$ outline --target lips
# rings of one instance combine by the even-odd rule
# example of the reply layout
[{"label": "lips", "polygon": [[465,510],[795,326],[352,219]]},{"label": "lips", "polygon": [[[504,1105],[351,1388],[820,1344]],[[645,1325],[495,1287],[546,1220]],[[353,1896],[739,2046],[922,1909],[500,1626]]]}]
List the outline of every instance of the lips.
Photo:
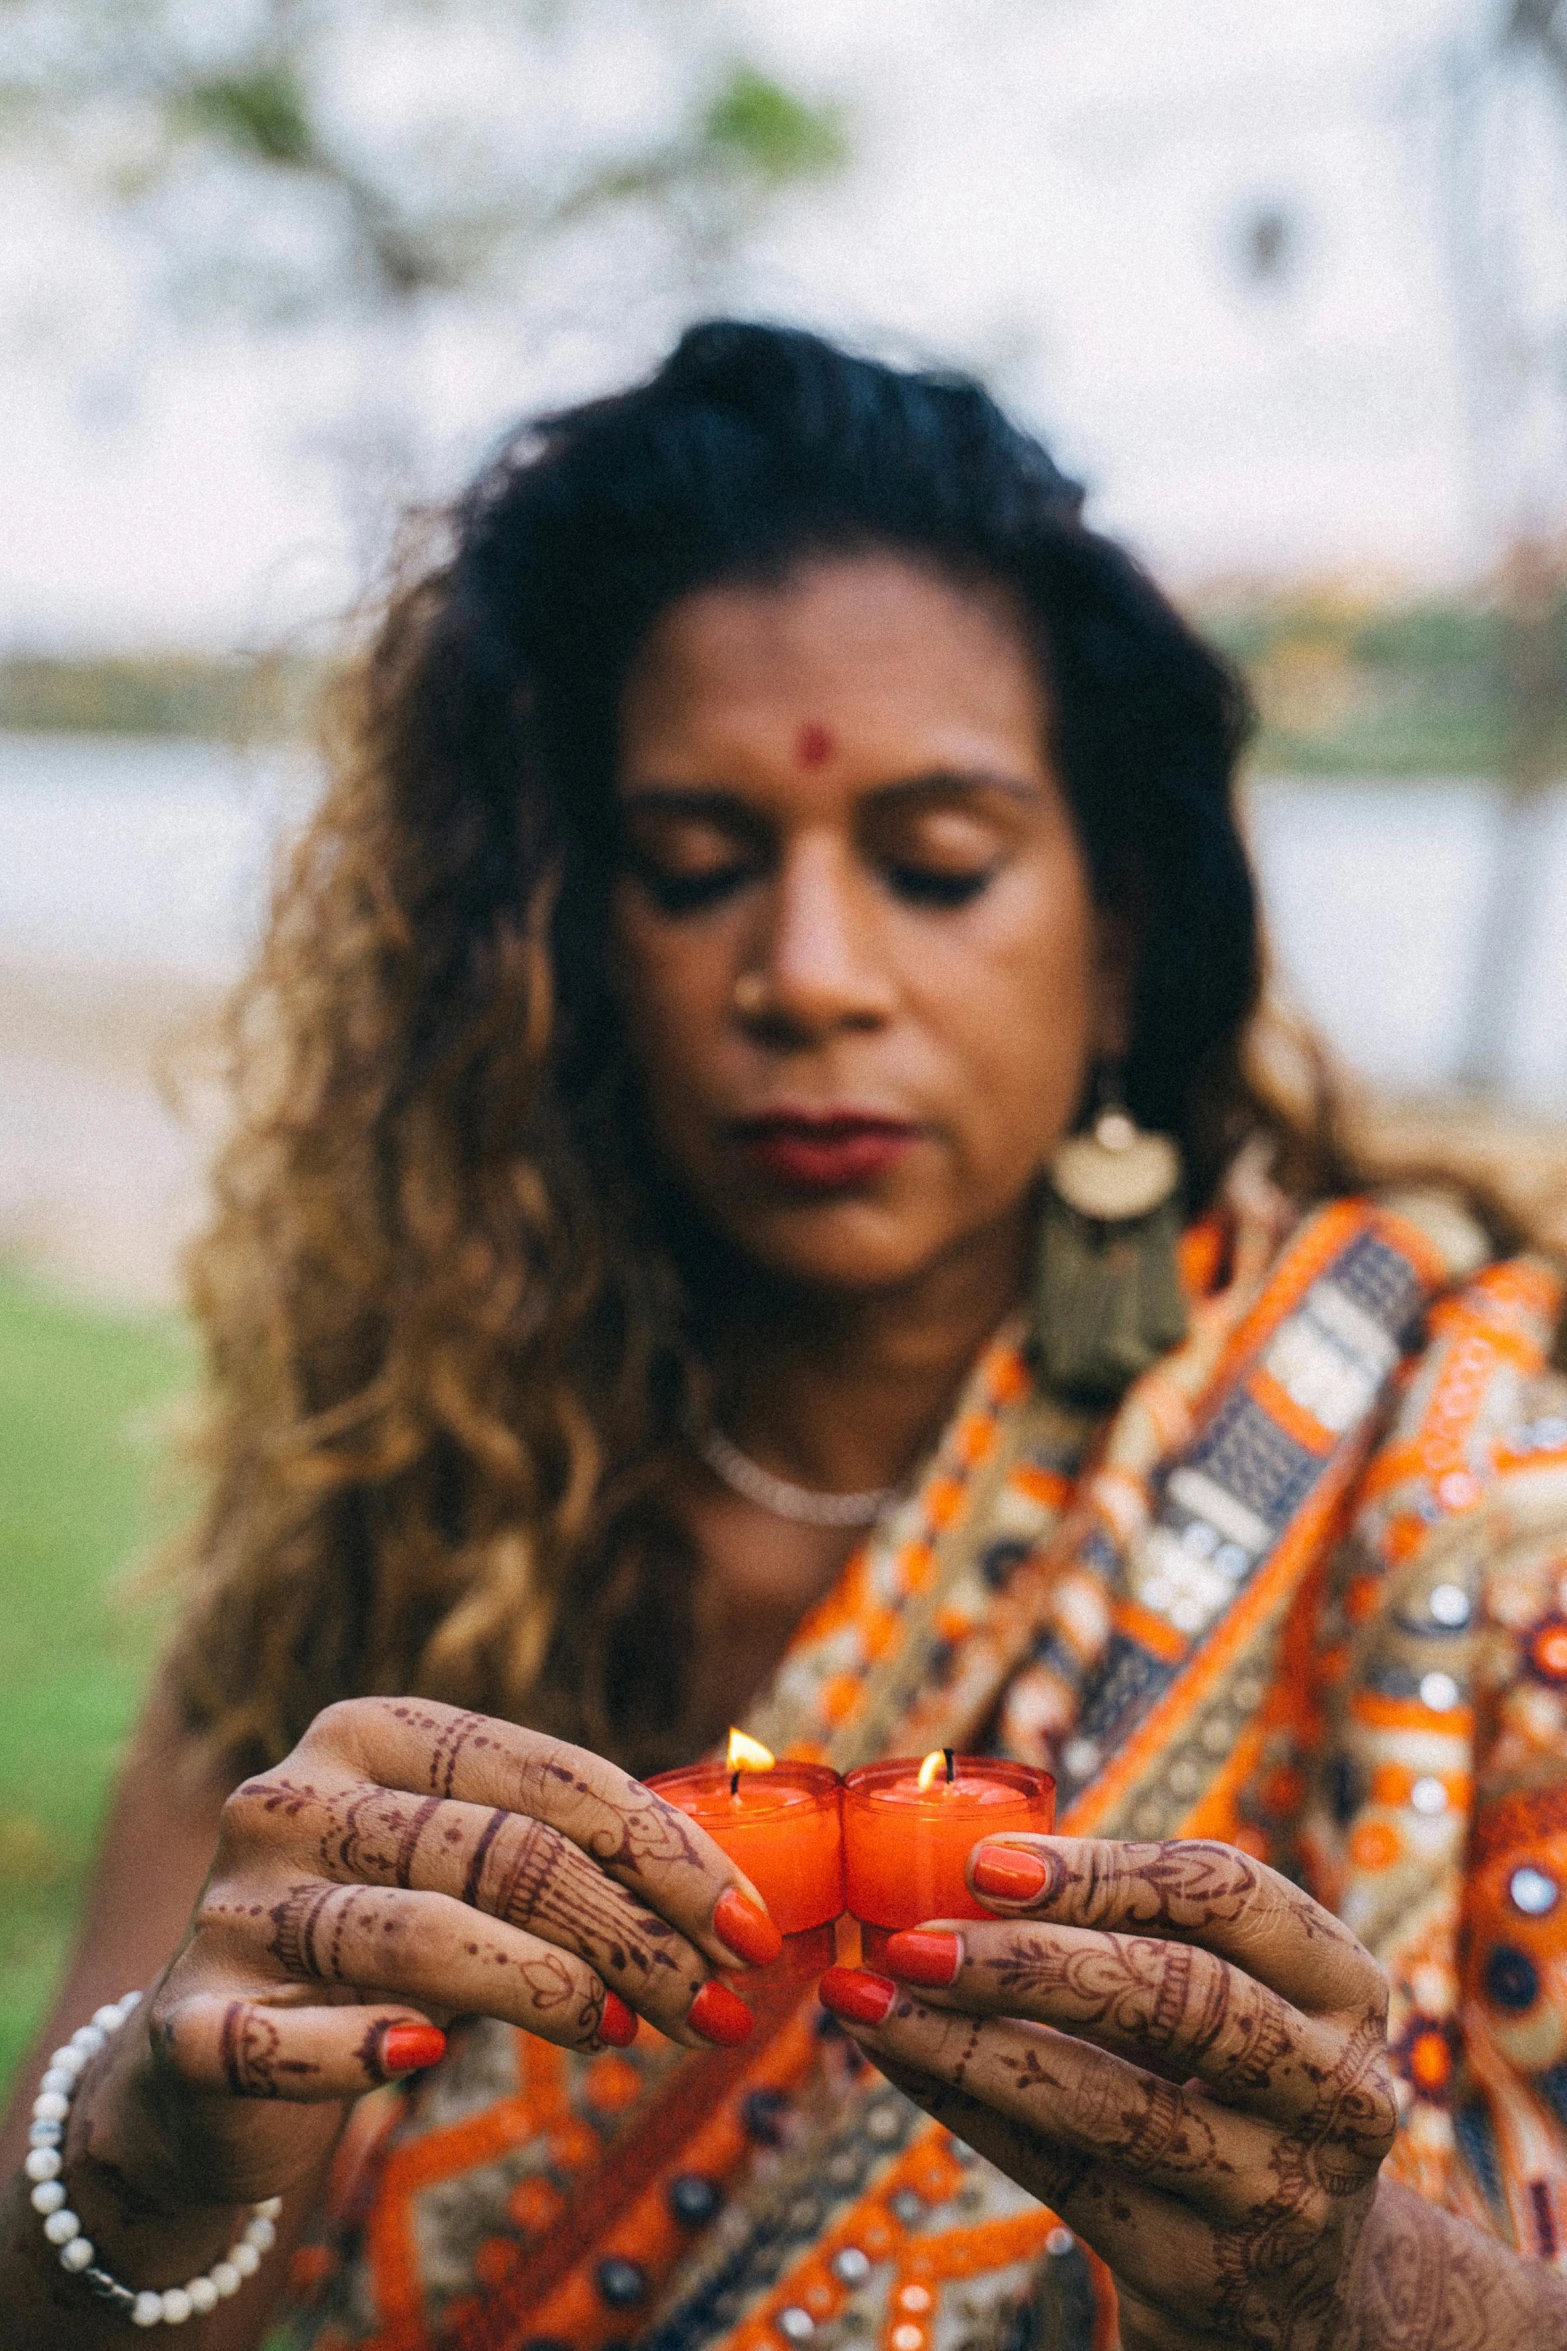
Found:
[{"label": "lips", "polygon": [[919,1130],[913,1122],[851,1110],[819,1112],[782,1111],[738,1122],[733,1130],[742,1153],[753,1168],[792,1189],[807,1192],[847,1191],[870,1184],[888,1172],[915,1140]]}]

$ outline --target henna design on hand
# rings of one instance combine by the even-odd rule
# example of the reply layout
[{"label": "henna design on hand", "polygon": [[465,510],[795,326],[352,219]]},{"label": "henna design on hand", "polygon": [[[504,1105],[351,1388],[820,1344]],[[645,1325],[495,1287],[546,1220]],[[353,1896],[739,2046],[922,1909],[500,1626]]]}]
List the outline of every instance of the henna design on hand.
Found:
[{"label": "henna design on hand", "polygon": [[1038,2089],[1081,2104],[1085,2087],[1093,2094],[1096,2112],[1076,2124],[1072,2136],[1085,2132],[1116,2167],[1134,2174],[1159,2168],[1180,2173],[1233,2174],[1234,2166],[1222,2155],[1212,2125],[1202,2113],[1200,2100],[1189,2099],[1175,2084],[1132,2072],[1128,2082],[1118,2074],[1097,2071],[1073,2083],[1043,2061],[1049,2043],[1029,2041],[1017,2052],[1002,2052],[999,2061],[1020,2093]]},{"label": "henna design on hand", "polygon": [[1567,2280],[1542,2262],[1525,2260],[1478,2229],[1401,2186],[1383,2182],[1360,2242],[1355,2268],[1352,2332],[1346,2336],[1346,2351],[1493,2351],[1496,2344],[1529,2345],[1529,2351],[1567,2351]]},{"label": "henna design on hand", "polygon": [[[271,1921],[267,1948],[287,1976],[296,1980],[344,1983],[365,1966],[364,1935],[395,1932],[399,1915],[382,1889],[435,1887],[519,1930],[569,1951],[628,1991],[633,2001],[655,1994],[660,2020],[679,2021],[703,1978],[700,1963],[675,1928],[634,1901],[560,1829],[535,1816],[496,1805],[485,1811],[439,1795],[414,1796],[361,1780],[327,1795],[317,1785],[270,1785],[258,1797],[262,1804],[286,1807],[291,1820],[321,1817],[310,1825],[315,1858],[326,1877],[297,1880],[268,1908],[239,1906]],[[546,1973],[528,1987],[543,2011],[560,2020],[567,1976]],[[516,1966],[516,1956],[497,1943],[486,1947],[485,1959],[497,1966]],[[452,1723],[448,1762],[465,1727]],[[221,1901],[206,1906],[213,1923],[226,1912]],[[372,1964],[370,1982],[384,1982],[384,1968]],[[596,2021],[584,2011],[584,2034]],[[572,1998],[581,2000],[579,1969]]]},{"label": "henna design on hand", "polygon": [[1054,2091],[1060,2088],[1059,2077],[1044,2067],[1040,2060],[1038,2046],[1030,2042],[1018,2055],[1003,2054],[1000,2060],[1003,2070],[1011,2074],[1019,2093],[1034,2089]]},{"label": "henna design on hand", "polygon": [[[688,1816],[649,1790],[639,1788],[623,1810],[617,1810],[578,1840],[586,1852],[605,1869],[621,1869],[634,1876],[641,1876],[648,1866],[686,1865],[700,1872],[704,1863]],[[604,1813],[610,1811],[597,1791],[576,1783]]]},{"label": "henna design on hand", "polygon": [[[430,1756],[429,1785],[439,1798],[452,1797],[458,1760],[469,1745],[482,1751],[496,1744],[488,1717],[474,1712],[464,1711],[446,1720],[438,1729]],[[435,1728],[436,1718],[428,1717],[424,1720]]]},{"label": "henna design on hand", "polygon": [[[1445,2243],[1432,2244],[1425,2229],[1410,2229],[1391,2236],[1389,2241],[1369,2251],[1361,2266],[1363,2329],[1376,2344],[1432,2346],[1438,2341],[1444,2301],[1453,2300]],[[1471,2325],[1459,2339],[1481,2345],[1486,2337]]]},{"label": "henna design on hand", "polygon": [[407,2080],[406,2076],[389,2076],[385,2068],[383,2053],[386,2026],[378,2019],[368,2025],[364,2034],[354,2050],[354,2055],[365,2074],[368,2086],[378,2088],[390,2079]]},{"label": "henna design on hand", "polygon": [[[969,2028],[960,2054],[950,2073],[949,2079],[954,2090],[962,2091],[970,2064],[982,2038],[982,2026],[976,2019]],[[900,2005],[899,2014],[910,2013],[907,2003]]]},{"label": "henna design on hand", "polygon": [[580,1982],[563,1960],[546,1957],[524,1963],[521,1974],[540,2016],[551,2016],[575,2002],[574,2032],[579,2043],[586,2046],[598,2041],[603,2016],[604,1994],[599,1988],[584,1998],[581,1993]]},{"label": "henna design on hand", "polygon": [[314,1880],[294,1885],[282,1901],[268,1912],[273,1930],[268,1947],[286,1974],[297,1980],[317,1979],[322,1975],[315,1947],[316,1927],[336,1888]]},{"label": "henna design on hand", "polygon": [[1211,2120],[1204,2114],[1202,2098],[1189,2096],[1174,2084],[1155,2078],[1134,2092],[1129,2103],[1113,2115],[1117,2136],[1108,2141],[1108,2149],[1119,2169],[1135,2174],[1158,2167],[1163,2171],[1207,2176],[1234,2175],[1235,2167],[1221,2152]]},{"label": "henna design on hand", "polygon": [[[577,1980],[563,1958],[547,1955],[521,1962],[521,1977],[540,2016],[549,2016],[564,2007],[577,1996]],[[600,2014],[603,2006],[600,1999],[595,2004]]]},{"label": "henna design on hand", "polygon": [[1365,1961],[1363,1947],[1343,1924],[1297,1889],[1237,1849],[1217,1841],[1197,1839],[1155,1844],[1109,1844],[1085,1839],[1080,1854],[1071,1855],[1057,1847],[1031,1851],[1051,1872],[1045,1887],[1026,1904],[1029,1912],[1055,1907],[1070,1890],[1082,1889],[1084,1899],[1071,1905],[1073,1923],[1125,1932],[1151,1928],[1178,1939],[1199,1941],[1216,1929],[1236,1927],[1265,1905],[1288,1904],[1291,1928],[1306,1942],[1329,1942]]},{"label": "henna design on hand", "polygon": [[527,1819],[508,1841],[510,1848],[507,1869],[490,1902],[484,1905],[494,1915],[519,1928],[532,1930],[547,1906],[547,1899],[559,1870],[564,1842],[559,1833],[535,1818]]},{"label": "henna design on hand", "polygon": [[[1275,2137],[1268,2152],[1269,2193],[1259,2197],[1242,2226],[1214,2230],[1215,2316],[1243,2342],[1315,2343],[1333,2340],[1344,2310],[1348,2265],[1366,2214],[1354,2212],[1356,2200],[1364,2200],[1397,2130],[1397,2113],[1380,2016],[1373,2011],[1346,2035],[1335,2063],[1321,2075],[1313,2108],[1294,2131]],[[1281,2327],[1280,2308],[1287,2313],[1287,2332],[1269,2332]]]},{"label": "henna design on hand", "polygon": [[280,1812],[292,1819],[308,1808],[324,1801],[321,1791],[310,1784],[295,1782],[283,1777],[264,1776],[242,1783],[234,1793],[235,1798],[255,1801],[269,1814]]},{"label": "henna design on hand", "polygon": [[1234,2035],[1233,2043],[1206,2078],[1217,2096],[1257,2096],[1291,2086],[1302,2068],[1300,2053],[1281,2000],[1248,1978],[1236,1978],[1240,1992],[1225,1999],[1223,1979],[1219,1977],[1210,2005],[1192,2038],[1192,2048],[1199,2059],[1207,2058],[1227,2026]]},{"label": "henna design on hand", "polygon": [[[1145,1938],[1123,1946],[1122,1962],[1130,1987],[1140,1985],[1141,1970],[1146,1967],[1153,1977],[1154,1993],[1151,2005],[1144,2007],[1134,1991],[1126,2004],[1132,2026],[1139,2026],[1148,2046],[1161,2053],[1168,2050],[1187,2021],[1198,1961],[1191,1945],[1180,1943],[1162,1945]],[[1196,2058],[1207,2054],[1223,2029],[1229,2006],[1228,1987],[1222,1974],[1213,1973],[1202,1998],[1202,2013],[1181,2037]]]},{"label": "henna design on hand", "polygon": [[326,1822],[318,1846],[318,1860],[323,1872],[335,1878],[394,1884],[405,1890],[410,1887],[418,1845],[431,1820],[442,1810],[443,1799],[432,1796],[413,1803],[377,1785],[366,1783],[346,1798],[325,1799]]},{"label": "henna design on hand", "polygon": [[411,1886],[413,1862],[420,1839],[431,1820],[441,1810],[441,1800],[432,1796],[422,1801],[405,1824],[398,1843],[393,1872],[395,1885],[406,1890]]},{"label": "henna design on hand", "polygon": [[1324,2188],[1332,2195],[1353,2194],[1368,2176],[1373,2176],[1392,2146],[1398,2128],[1398,2111],[1385,2040],[1385,2009],[1365,2017],[1346,2037],[1337,2061],[1323,2079],[1316,2110],[1301,2135],[1313,2147]]},{"label": "henna design on hand", "polygon": [[[349,1921],[369,1896],[369,1889],[355,1885],[343,1886],[311,1880],[296,1884],[268,1914],[273,1928],[267,1947],[287,1974],[296,1979],[341,1983],[349,1980],[342,1964],[342,1946]],[[330,1935],[323,1949],[321,1932],[330,1920]]]},{"label": "henna design on hand", "polygon": [[1000,1958],[971,1960],[971,1966],[990,1977],[1002,1997],[1051,2007],[1048,2023],[1112,2041],[1156,2071],[1168,2055],[1180,2080],[1199,2070],[1222,2037],[1230,2044],[1205,2078],[1219,2096],[1278,2091],[1299,2071],[1297,2041],[1287,2005],[1265,1987],[1189,1943],[1070,1930],[1020,1929]]},{"label": "henna design on hand", "polygon": [[320,2074],[318,2064],[283,2056],[283,2037],[276,2018],[255,2001],[233,2000],[225,2008],[220,2038],[221,2062],[230,2091],[235,2097],[276,2098],[284,2095],[282,2076],[291,2076],[300,2080]]},{"label": "henna design on hand", "polygon": [[677,1932],[653,1912],[628,1907],[628,1897],[556,1829],[528,1816],[504,1814],[488,1823],[481,1842],[491,1865],[492,1886],[486,1893],[470,1869],[470,1881],[488,1911],[509,1924],[565,1944],[596,1968],[649,1985],[660,1972],[695,1991],[699,1976],[691,1962],[681,1960]]},{"label": "henna design on hand", "polygon": [[471,1907],[480,1907],[479,1891],[490,1849],[496,1838],[512,1816],[502,1807],[493,1808],[471,1856],[461,1895],[463,1902]]},{"label": "henna design on hand", "polygon": [[[1261,2351],[1431,2351],[1447,2337],[1353,2332],[1350,2277],[1398,2119],[1386,2049],[1386,1979],[1344,1926],[1243,1854],[1220,1845],[1122,1846],[1091,1842],[1042,1850],[1052,1880],[1002,1938],[996,1925],[974,1933],[960,1986],[940,1995],[943,2039],[909,2046],[904,2059],[939,2070],[941,2086],[909,2076],[910,2094],[1078,2228],[1124,2280],[1128,2342],[1222,2342]],[[964,1980],[980,1986],[989,2015],[969,2022],[986,2043],[956,2041]],[[1087,2152],[1075,2179],[1063,2175],[1063,2138]],[[1399,2292],[1412,2309],[1419,2291],[1412,2280]]]}]

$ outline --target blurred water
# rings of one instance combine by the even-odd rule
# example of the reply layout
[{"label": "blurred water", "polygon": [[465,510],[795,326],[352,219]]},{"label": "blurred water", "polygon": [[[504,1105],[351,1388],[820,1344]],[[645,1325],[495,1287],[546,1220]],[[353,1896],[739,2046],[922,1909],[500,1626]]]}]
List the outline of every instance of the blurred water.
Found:
[{"label": "blurred water", "polygon": [[[244,759],[208,743],[0,734],[0,959],[103,974],[153,972],[220,980],[237,966],[256,930],[274,850],[309,802],[309,770],[283,754]],[[1457,1067],[1497,840],[1499,792],[1487,782],[1334,779],[1261,779],[1250,790],[1249,821],[1278,965],[1292,993],[1343,1054],[1371,1078],[1405,1092],[1451,1083]],[[1500,1058],[1511,1094],[1539,1108],[1567,1104],[1567,785],[1542,807],[1534,850],[1535,888],[1518,1002]]]},{"label": "blurred water", "polygon": [[[1291,779],[1259,779],[1249,794],[1249,826],[1277,967],[1289,991],[1345,1058],[1372,1079],[1398,1091],[1423,1092],[1453,1083],[1463,1052],[1502,839],[1503,797],[1494,782],[1449,779]],[[1501,1038],[1487,1039],[1504,1092],[1523,1106],[1559,1110],[1567,1096],[1567,784],[1533,808],[1522,848],[1530,895],[1515,908],[1519,928],[1517,986]]]},{"label": "blurred water", "polygon": [[102,971],[149,969],[199,980],[224,979],[235,969],[256,933],[275,847],[309,803],[310,770],[297,756],[273,751],[243,756],[208,741],[0,733],[0,957]]}]

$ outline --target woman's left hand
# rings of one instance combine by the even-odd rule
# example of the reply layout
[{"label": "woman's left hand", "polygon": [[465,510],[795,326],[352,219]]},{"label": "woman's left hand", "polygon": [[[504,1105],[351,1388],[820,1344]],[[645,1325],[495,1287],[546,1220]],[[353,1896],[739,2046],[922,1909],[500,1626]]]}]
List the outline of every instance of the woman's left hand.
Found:
[{"label": "woman's left hand", "polygon": [[1318,2351],[1356,2339],[1354,2254],[1398,2120],[1386,2050],[1387,1980],[1343,1924],[1272,1870],[1219,1842],[1136,1843],[1015,1836],[978,1846],[969,1865],[974,1893],[1003,1919],[933,1926],[893,1938],[881,1977],[838,1969],[823,1981],[823,1996],[876,2065],[923,2107],[1061,2216],[1107,2264],[1117,2280],[1125,2351],[1183,2351],[1198,2344]]}]

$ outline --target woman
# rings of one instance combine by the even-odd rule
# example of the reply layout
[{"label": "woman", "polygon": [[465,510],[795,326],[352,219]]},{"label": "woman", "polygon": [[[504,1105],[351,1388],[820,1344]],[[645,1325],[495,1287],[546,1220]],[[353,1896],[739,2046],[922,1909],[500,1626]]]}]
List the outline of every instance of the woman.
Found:
[{"label": "woman", "polygon": [[[509,448],[456,513],[449,547],[396,596],[361,675],[334,787],[292,867],[235,1026],[242,1113],[195,1286],[210,1343],[212,1483],[192,1604],[128,1766],[58,2033],[134,1984],[51,2070],[4,2224],[4,2344],[92,2346],[171,2319],[228,2351],[286,2312],[297,2345],[1109,2345],[1465,2346],[1567,2343],[1559,1891],[1566,1878],[1567,1420],[1546,1366],[1559,1299],[1550,1271],[1450,1189],[1366,1195],[1312,1105],[1291,1113],[1254,1074],[1259,961],[1251,882],[1229,803],[1242,711],[1234,684],[1129,560],[1082,526],[1078,494],[972,383],[884,370],[801,334],[719,323],[692,331],[653,381]],[[994,1924],[931,1925],[803,1998],[752,1887],[632,1776],[698,1755],[729,1723],[832,1762],[981,1741],[1057,1769],[1069,1837],[987,1840],[969,1865]]]}]

